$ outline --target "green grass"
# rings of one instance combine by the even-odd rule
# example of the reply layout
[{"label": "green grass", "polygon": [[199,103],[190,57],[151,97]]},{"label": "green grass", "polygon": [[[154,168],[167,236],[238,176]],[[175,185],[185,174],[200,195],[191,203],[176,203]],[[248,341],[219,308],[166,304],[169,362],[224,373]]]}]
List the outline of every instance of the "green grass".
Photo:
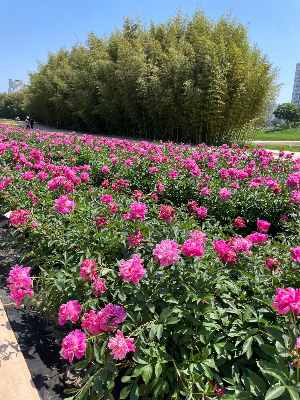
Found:
[{"label": "green grass", "polygon": [[300,130],[296,129],[281,129],[267,130],[261,129],[263,130],[256,130],[250,133],[248,137],[253,140],[255,140],[260,141],[258,140],[267,141],[300,141]]},{"label": "green grass", "polygon": [[265,148],[269,150],[281,150],[287,152],[300,152],[300,146],[278,145],[271,145],[263,144],[262,146],[258,147],[257,144],[253,143],[247,143],[248,147],[249,145],[249,149],[251,149],[255,148],[256,149],[261,148]]},{"label": "green grass", "polygon": [[19,126],[19,121],[17,121],[9,119],[4,119],[0,118],[0,123],[2,124],[6,124],[15,126]]}]

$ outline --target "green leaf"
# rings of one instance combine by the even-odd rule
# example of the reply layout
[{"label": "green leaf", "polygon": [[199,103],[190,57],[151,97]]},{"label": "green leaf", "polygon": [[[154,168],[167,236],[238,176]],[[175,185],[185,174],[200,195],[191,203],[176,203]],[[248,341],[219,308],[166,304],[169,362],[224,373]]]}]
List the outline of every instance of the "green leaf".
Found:
[{"label": "green leaf", "polygon": [[139,400],[139,390],[137,384],[135,383],[131,390],[130,395],[130,400]]},{"label": "green leaf", "polygon": [[99,346],[95,343],[94,344],[94,352],[95,358],[98,363],[101,363],[101,354]]},{"label": "green leaf", "polygon": [[158,378],[162,372],[162,367],[160,363],[157,363],[155,366],[155,376]]},{"label": "green leaf", "polygon": [[145,383],[145,384],[149,384],[148,383],[152,375],[153,369],[153,368],[150,364],[148,365],[144,368],[143,374],[142,372],[142,377]]},{"label": "green leaf", "polygon": [[278,355],[278,352],[276,348],[268,344],[263,344],[260,346],[261,348],[264,352],[272,357],[274,357],[274,355]]},{"label": "green leaf", "polygon": [[149,364],[149,361],[145,358],[139,355],[135,356],[134,355],[133,360],[136,362],[142,364]]},{"label": "green leaf", "polygon": [[179,317],[171,317],[167,319],[166,324],[175,324],[181,320],[183,318]]},{"label": "green leaf", "polygon": [[160,324],[157,326],[157,330],[156,334],[158,339],[160,340],[162,336],[163,330],[163,326],[164,325]]},{"label": "green leaf", "polygon": [[272,386],[267,392],[265,398],[265,400],[271,400],[277,398],[282,394],[284,393],[285,389],[285,387],[283,386]]},{"label": "green leaf", "polygon": [[89,363],[89,361],[85,360],[83,360],[73,365],[74,370],[75,369],[84,369]]},{"label": "green leaf", "polygon": [[286,388],[288,391],[290,395],[291,399],[292,400],[299,400],[299,395],[294,386],[286,386]]},{"label": "green leaf", "polygon": [[130,392],[133,386],[133,384],[132,384],[130,385],[129,385],[123,388],[120,393],[120,400],[126,399]]},{"label": "green leaf", "polygon": [[290,351],[294,350],[294,348],[296,344],[297,339],[295,335],[294,328],[294,326],[292,325],[288,325],[287,328],[289,333],[290,341]]},{"label": "green leaf", "polygon": [[162,322],[164,322],[166,318],[168,318],[173,312],[173,308],[167,307],[165,308],[164,308],[159,317],[159,321]]},{"label": "green leaf", "polygon": [[70,393],[74,393],[78,391],[80,389],[74,388],[70,388],[72,389],[66,389],[65,388],[64,393],[69,394]]},{"label": "green leaf", "polygon": [[156,324],[155,326],[152,326],[150,330],[149,335],[150,340],[153,340],[155,337],[157,329],[157,328]]},{"label": "green leaf", "polygon": [[105,368],[103,368],[99,370],[97,374],[98,375],[99,375],[101,381],[104,382],[106,381],[107,377],[107,369]]},{"label": "green leaf", "polygon": [[92,347],[90,342],[88,342],[86,348],[85,353],[85,357],[89,360],[91,361],[92,359],[93,352]]},{"label": "green leaf", "polygon": [[273,337],[284,347],[286,346],[284,340],[283,336],[282,335],[282,331],[278,328],[275,326],[268,327],[266,326],[265,328],[268,333]]},{"label": "green leaf", "polygon": [[273,365],[269,363],[263,362],[257,362],[257,364],[263,373],[272,376],[278,380],[284,385],[286,384],[288,380],[285,374],[281,371],[273,367]]},{"label": "green leaf", "polygon": [[117,371],[116,366],[115,368],[115,363],[113,362],[106,362],[105,366],[108,367],[106,368],[112,372],[116,373]]},{"label": "green leaf", "polygon": [[254,372],[248,369],[248,372],[251,379],[259,391],[261,395],[265,393],[267,389],[265,384],[262,378],[260,377]]},{"label": "green leaf", "polygon": [[251,335],[244,343],[242,352],[245,353],[250,349],[251,349],[252,344],[253,340],[253,338]]},{"label": "green leaf", "polygon": [[94,381],[94,386],[96,390],[96,391],[99,395],[100,396],[102,397],[104,393],[103,394],[103,390],[101,382],[99,378],[95,378]]}]

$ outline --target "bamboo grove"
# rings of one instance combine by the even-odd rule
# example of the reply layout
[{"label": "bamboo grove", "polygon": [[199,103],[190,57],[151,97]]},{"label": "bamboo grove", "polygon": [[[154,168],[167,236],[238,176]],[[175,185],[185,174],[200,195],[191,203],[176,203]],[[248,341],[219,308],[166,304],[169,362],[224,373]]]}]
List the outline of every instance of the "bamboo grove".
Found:
[{"label": "bamboo grove", "polygon": [[149,29],[145,27],[139,17],[136,22],[125,16],[122,31],[116,29],[109,36],[98,37],[92,32],[88,36],[85,44],[76,43],[70,51],[63,47],[54,54],[49,52],[47,62],[38,64],[38,71],[30,74],[30,82],[25,101],[26,112],[37,120],[55,126],[58,120],[61,128],[158,140],[197,143],[201,142],[214,143],[242,139],[249,125],[265,114],[278,92],[277,72],[256,45],[250,46],[247,28],[229,14],[224,15],[217,21],[211,21],[199,7],[190,19],[179,11],[165,23],[150,23]]}]

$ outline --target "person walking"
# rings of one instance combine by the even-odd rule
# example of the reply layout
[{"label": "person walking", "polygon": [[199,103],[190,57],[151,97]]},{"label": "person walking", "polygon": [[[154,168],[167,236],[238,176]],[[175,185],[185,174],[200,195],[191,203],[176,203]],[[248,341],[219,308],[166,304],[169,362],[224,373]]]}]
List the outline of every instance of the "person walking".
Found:
[{"label": "person walking", "polygon": [[26,129],[30,129],[30,118],[28,115],[25,120],[26,125]]},{"label": "person walking", "polygon": [[31,117],[30,122],[31,129],[33,129],[34,121]]}]

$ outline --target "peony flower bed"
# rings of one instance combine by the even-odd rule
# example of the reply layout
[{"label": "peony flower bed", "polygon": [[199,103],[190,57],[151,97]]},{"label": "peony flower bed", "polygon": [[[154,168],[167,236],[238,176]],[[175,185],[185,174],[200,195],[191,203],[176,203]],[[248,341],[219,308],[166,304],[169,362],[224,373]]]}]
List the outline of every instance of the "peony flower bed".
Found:
[{"label": "peony flower bed", "polygon": [[10,223],[15,227],[8,242],[14,249],[23,251],[22,259],[26,266],[15,266],[6,279],[17,307],[30,301],[42,314],[55,316],[60,325],[69,325],[70,333],[63,339],[61,355],[84,373],[80,388],[67,389],[68,399],[114,399],[111,394],[118,376],[124,384],[118,398],[131,400],[218,399],[299,399],[300,340],[299,335],[300,292],[299,273],[300,252],[299,241],[300,161],[282,152],[277,160],[265,149],[248,150],[237,146],[206,147],[203,143],[196,147],[166,143],[131,142],[124,140],[60,134],[43,131],[28,131],[2,125],[0,129],[0,185],[1,213],[9,212]]}]

